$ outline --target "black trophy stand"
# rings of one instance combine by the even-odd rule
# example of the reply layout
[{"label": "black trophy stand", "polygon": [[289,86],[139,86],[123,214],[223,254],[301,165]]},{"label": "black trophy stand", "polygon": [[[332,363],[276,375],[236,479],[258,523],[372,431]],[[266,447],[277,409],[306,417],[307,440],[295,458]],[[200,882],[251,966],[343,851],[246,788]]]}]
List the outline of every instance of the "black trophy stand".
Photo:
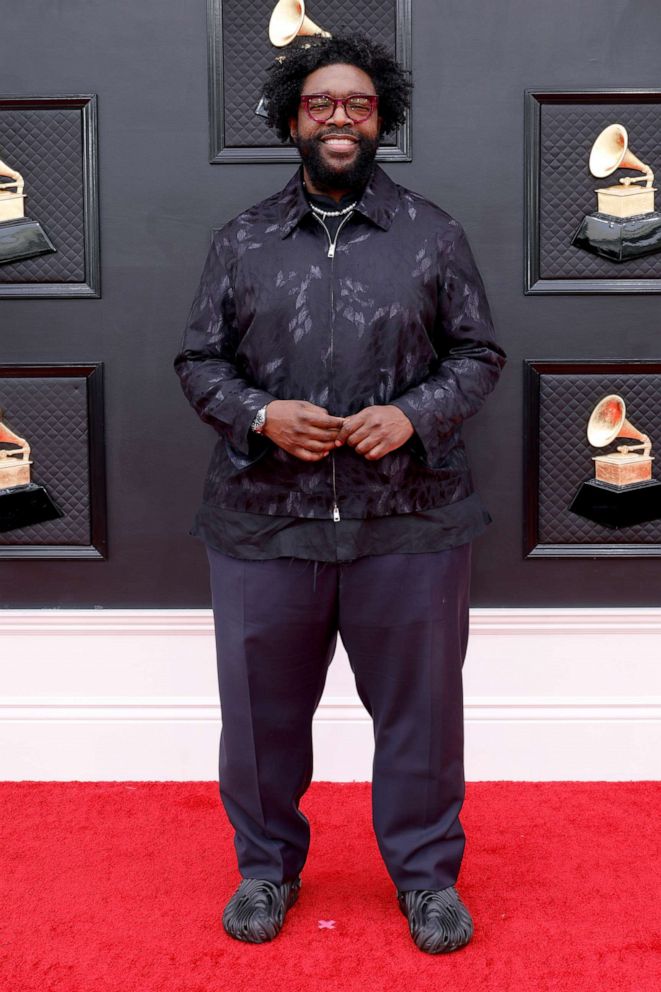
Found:
[{"label": "black trophy stand", "polygon": [[30,526],[47,521],[62,517],[63,513],[58,509],[43,486],[33,483],[26,484],[0,490],[0,532],[5,532]]},{"label": "black trophy stand", "polygon": [[655,480],[649,480],[621,487],[595,480],[590,480],[582,484],[569,508],[573,512],[594,522],[613,529],[619,529],[661,518],[661,483]]},{"label": "black trophy stand", "polygon": [[661,247],[661,213],[655,212],[624,218],[602,213],[596,212],[584,217],[571,243],[575,246],[615,262],[623,262],[660,251]]}]

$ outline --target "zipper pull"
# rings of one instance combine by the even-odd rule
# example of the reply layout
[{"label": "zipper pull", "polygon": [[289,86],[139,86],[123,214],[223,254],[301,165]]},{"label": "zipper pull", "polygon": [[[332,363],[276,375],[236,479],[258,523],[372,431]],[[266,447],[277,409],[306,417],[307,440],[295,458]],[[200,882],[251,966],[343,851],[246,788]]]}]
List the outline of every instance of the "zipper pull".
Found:
[{"label": "zipper pull", "polygon": [[327,258],[334,258],[335,252],[335,242],[331,242],[329,246]]},{"label": "zipper pull", "polygon": [[340,512],[337,503],[333,503],[333,521],[336,522],[340,521]]}]

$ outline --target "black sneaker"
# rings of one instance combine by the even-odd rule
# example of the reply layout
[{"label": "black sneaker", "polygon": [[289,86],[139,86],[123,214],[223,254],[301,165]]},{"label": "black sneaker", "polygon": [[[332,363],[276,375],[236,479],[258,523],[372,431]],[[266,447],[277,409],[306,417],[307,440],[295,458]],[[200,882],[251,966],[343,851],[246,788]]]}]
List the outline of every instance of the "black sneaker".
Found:
[{"label": "black sneaker", "polygon": [[397,891],[397,897],[401,911],[408,918],[410,932],[414,942],[419,949],[430,954],[445,953],[456,950],[468,943],[473,935],[473,922],[470,914],[453,886],[442,890],[425,890]]},{"label": "black sneaker", "polygon": [[274,939],[282,928],[287,910],[297,901],[301,885],[300,876],[295,880],[278,885],[267,880],[247,878],[243,880],[226,905],[222,919],[224,929],[232,938],[253,943],[262,943]]}]

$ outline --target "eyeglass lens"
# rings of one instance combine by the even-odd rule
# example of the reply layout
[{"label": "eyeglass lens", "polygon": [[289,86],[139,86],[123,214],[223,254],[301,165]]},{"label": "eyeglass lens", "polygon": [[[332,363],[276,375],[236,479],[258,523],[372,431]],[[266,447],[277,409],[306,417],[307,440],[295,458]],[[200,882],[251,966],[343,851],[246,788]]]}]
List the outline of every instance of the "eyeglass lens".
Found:
[{"label": "eyeglass lens", "polygon": [[[369,97],[351,96],[343,100],[338,100],[337,103],[341,103],[347,116],[354,122],[360,122],[370,116],[372,109],[372,102]],[[334,114],[336,102],[329,97],[321,95],[308,99],[308,108],[311,115],[320,122],[324,122],[330,119]]]}]

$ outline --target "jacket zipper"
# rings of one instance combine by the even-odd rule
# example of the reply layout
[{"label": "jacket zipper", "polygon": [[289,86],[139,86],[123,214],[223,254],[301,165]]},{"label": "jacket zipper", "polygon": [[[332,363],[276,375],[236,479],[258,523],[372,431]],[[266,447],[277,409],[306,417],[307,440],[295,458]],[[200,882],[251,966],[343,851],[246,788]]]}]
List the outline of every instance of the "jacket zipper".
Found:
[{"label": "jacket zipper", "polygon": [[[331,295],[330,299],[331,307],[331,319],[330,323],[331,333],[330,343],[331,371],[333,367],[334,323],[334,265],[335,251],[339,234],[351,215],[351,212],[344,217],[338,226],[334,238],[331,238],[329,230],[322,218],[313,212],[313,214],[325,230],[329,243],[327,257],[331,259]],[[335,472],[334,449],[330,453],[332,472],[333,500],[332,515],[333,522],[339,522],[341,518],[337,498]]]}]

